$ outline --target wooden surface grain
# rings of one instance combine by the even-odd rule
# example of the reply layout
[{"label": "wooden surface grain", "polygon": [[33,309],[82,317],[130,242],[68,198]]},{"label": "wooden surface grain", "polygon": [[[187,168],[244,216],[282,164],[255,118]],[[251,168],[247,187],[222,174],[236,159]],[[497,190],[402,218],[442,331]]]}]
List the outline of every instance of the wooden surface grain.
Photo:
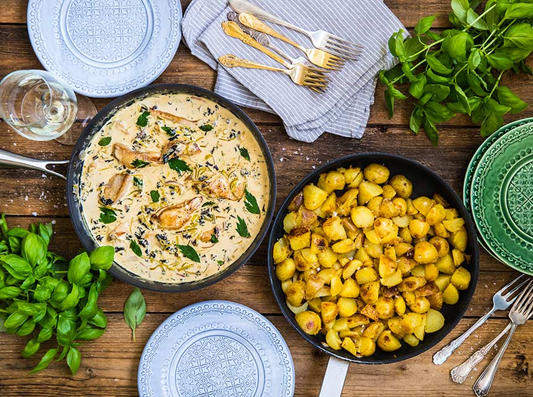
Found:
[{"label": "wooden surface grain", "polygon": [[[109,318],[108,330],[103,337],[82,347],[83,361],[78,375],[71,379],[65,363],[55,363],[47,370],[36,375],[27,375],[38,358],[22,359],[20,354],[26,339],[0,335],[0,396],[135,396],[138,361],[145,343],[157,326],[172,313],[192,303],[215,298],[240,302],[266,315],[282,333],[290,348],[296,367],[296,396],[317,396],[328,358],[305,342],[283,318],[271,292],[266,269],[266,246],[265,242],[248,263],[227,279],[203,290],[180,294],[145,293],[149,315],[138,330],[136,343],[131,341],[130,332],[122,318],[123,303],[133,288],[116,280],[102,296],[101,303]],[[445,178],[457,192],[461,192],[465,170],[472,155],[482,141],[476,128],[464,118],[457,118],[440,127],[442,144],[434,149],[425,137],[412,135],[407,126],[411,108],[407,103],[399,102],[394,119],[388,120],[380,86],[376,98],[365,135],[362,140],[350,140],[326,134],[312,144],[304,144],[288,138],[277,116],[249,109],[245,109],[262,131],[275,159],[278,182],[277,207],[297,182],[315,168],[328,161],[347,154],[375,151],[399,154],[420,161]],[[500,312],[463,345],[458,352],[443,367],[431,364],[431,355],[446,342],[457,336],[490,308],[492,294],[517,275],[482,250],[479,283],[471,306],[457,328],[438,346],[426,353],[404,362],[383,366],[351,365],[343,396],[472,396],[471,386],[482,366],[462,385],[455,385],[449,378],[449,370],[495,336],[506,324],[505,313]],[[0,212],[5,212],[11,225],[27,226],[30,222],[54,222],[53,250],[68,257],[75,255],[81,247],[68,218],[64,181],[35,171],[0,168]],[[0,77],[19,69],[42,68],[31,48],[26,29],[26,0],[3,0],[0,16]],[[529,367],[533,354],[533,328],[520,327],[503,360],[492,390],[494,396],[533,396],[533,377]],[[166,71],[156,82],[172,82],[192,84],[212,89],[215,81],[214,71],[191,55],[185,46],[181,45],[175,58]],[[72,148],[53,142],[36,143],[22,138],[0,121],[0,148],[43,159],[67,159]],[[415,2],[404,0],[385,0],[388,6],[408,28],[412,28],[420,17],[431,14],[440,14],[434,23],[439,28],[447,27],[448,1],[430,0]],[[526,102],[533,103],[533,83],[524,76],[509,76],[506,81]],[[533,116],[533,108],[529,107],[523,114],[510,116],[506,121]],[[99,109],[109,100],[93,100]],[[190,1],[182,0],[184,9]]]}]

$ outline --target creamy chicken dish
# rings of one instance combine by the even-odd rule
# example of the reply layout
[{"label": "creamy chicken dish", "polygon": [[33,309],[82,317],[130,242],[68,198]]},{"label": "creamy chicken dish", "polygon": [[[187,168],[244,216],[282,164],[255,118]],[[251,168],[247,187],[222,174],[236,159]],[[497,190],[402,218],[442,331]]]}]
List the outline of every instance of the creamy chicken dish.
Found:
[{"label": "creamy chicken dish", "polygon": [[84,153],[84,166],[79,191],[84,221],[98,245],[113,245],[116,251],[115,260],[120,266],[145,279],[158,282],[177,283],[196,281],[221,272],[245,252],[261,229],[269,202],[270,181],[266,162],[259,144],[250,130],[229,110],[208,99],[184,94],[159,94],[142,99],[119,111],[100,129]]}]

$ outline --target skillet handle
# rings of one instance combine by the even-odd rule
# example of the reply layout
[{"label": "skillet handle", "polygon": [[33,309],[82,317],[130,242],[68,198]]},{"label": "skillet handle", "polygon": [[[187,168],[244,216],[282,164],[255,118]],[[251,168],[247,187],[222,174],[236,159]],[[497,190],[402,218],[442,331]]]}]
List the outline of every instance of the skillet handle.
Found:
[{"label": "skillet handle", "polygon": [[323,381],[319,397],[341,397],[341,396],[349,366],[349,361],[341,360],[335,357],[331,356],[329,359],[325,375]]},{"label": "skillet handle", "polygon": [[25,168],[37,170],[42,171],[61,178],[66,180],[66,176],[62,174],[47,168],[48,165],[53,165],[68,164],[69,160],[56,161],[40,160],[24,156],[4,150],[0,149],[0,165],[5,165],[13,167]]}]

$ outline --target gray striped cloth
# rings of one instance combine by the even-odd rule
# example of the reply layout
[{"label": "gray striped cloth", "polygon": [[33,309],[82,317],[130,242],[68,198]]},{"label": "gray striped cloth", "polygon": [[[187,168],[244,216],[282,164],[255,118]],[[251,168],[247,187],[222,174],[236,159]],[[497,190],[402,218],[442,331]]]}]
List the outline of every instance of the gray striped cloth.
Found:
[{"label": "gray striped cloth", "polygon": [[[259,51],[244,44],[239,40],[226,36],[221,27],[230,9],[225,0],[193,0],[187,9],[182,22],[183,38],[193,54],[218,72],[215,92],[239,105],[278,114],[282,120],[289,136],[300,141],[313,142],[324,132],[355,138],[362,137],[369,115],[369,108],[373,102],[377,73],[394,65],[395,61],[387,49],[387,42],[392,33],[405,28],[381,0],[293,0],[289,2],[281,0],[252,0],[255,4],[283,19],[309,30],[323,29],[360,44],[366,48],[358,61],[348,61],[342,71],[330,73],[330,83],[326,93],[320,94],[293,84],[287,76],[281,73],[241,68],[226,68],[218,64],[216,58],[226,54],[233,54],[239,57],[272,66],[281,67],[276,62]],[[276,30],[307,47],[313,47],[307,37],[286,28],[271,24]],[[297,49],[276,39],[275,44],[293,57],[301,56]]]}]

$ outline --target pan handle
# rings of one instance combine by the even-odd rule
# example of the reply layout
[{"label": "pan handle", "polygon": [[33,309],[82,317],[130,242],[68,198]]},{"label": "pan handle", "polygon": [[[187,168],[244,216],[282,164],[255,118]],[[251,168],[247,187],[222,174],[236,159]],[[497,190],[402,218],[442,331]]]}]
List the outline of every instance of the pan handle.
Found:
[{"label": "pan handle", "polygon": [[319,397],[341,397],[341,396],[349,366],[349,362],[344,360],[339,359],[333,356],[330,356],[320,392]]},{"label": "pan handle", "polygon": [[54,161],[42,160],[35,159],[0,149],[0,165],[5,165],[13,167],[25,168],[37,170],[42,171],[61,178],[66,180],[66,176],[62,175],[62,174],[52,170],[48,169],[47,166],[52,165],[68,164],[69,160]]}]

